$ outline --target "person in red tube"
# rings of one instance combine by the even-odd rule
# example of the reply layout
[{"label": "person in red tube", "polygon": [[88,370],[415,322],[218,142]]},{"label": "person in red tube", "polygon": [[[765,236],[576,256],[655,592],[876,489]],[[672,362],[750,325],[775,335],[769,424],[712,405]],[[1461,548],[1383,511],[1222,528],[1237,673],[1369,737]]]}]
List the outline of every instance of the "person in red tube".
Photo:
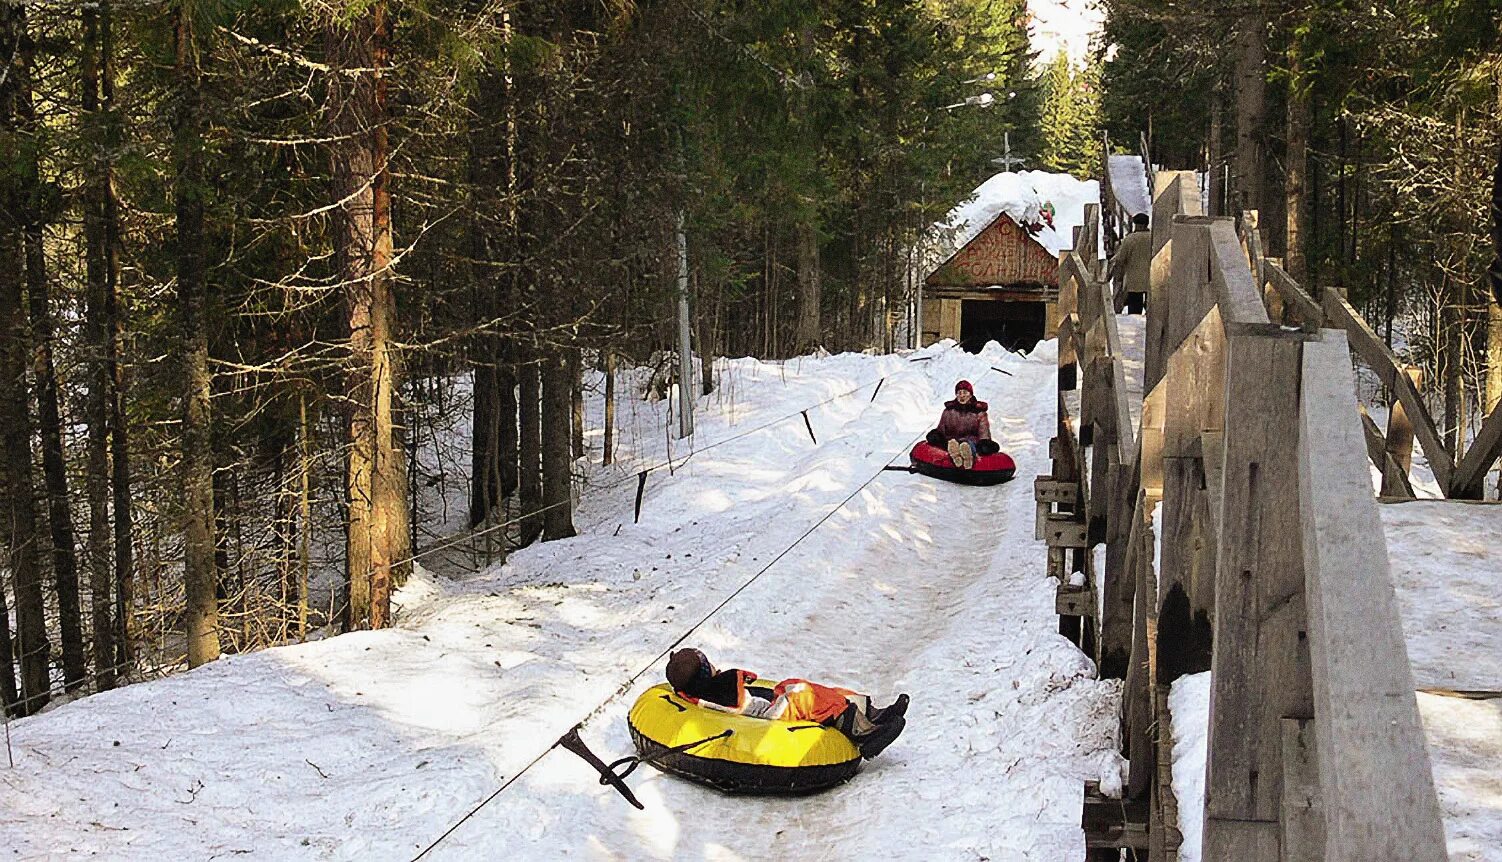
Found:
[{"label": "person in red tube", "polygon": [[741,669],[717,670],[700,649],[686,648],[672,652],[665,672],[669,682],[682,698],[707,708],[764,719],[794,722],[804,721],[828,726],[841,731],[854,742],[864,758],[871,759],[881,753],[904,729],[909,696],[901,693],[894,703],[884,708],[874,708],[870,697],[847,689],[827,686],[800,679],[787,679],[759,690],[770,690],[771,699],[751,694],[747,684],[758,679],[757,674]]},{"label": "person in red tube", "polygon": [[961,379],[955,386],[955,399],[946,403],[937,428],[930,431],[925,439],[930,445],[946,450],[955,466],[964,469],[973,469],[978,455],[994,454],[1000,448],[991,438],[987,404],[975,398],[972,383]]}]

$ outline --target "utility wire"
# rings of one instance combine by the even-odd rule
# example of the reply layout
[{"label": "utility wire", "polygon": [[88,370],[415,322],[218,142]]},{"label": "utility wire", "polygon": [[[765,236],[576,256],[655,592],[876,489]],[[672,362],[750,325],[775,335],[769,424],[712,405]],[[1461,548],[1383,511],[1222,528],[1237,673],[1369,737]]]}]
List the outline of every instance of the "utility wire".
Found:
[{"label": "utility wire", "polygon": [[[619,685],[614,691],[570,727],[579,728],[597,716],[620,695],[630,690],[640,678],[721,610],[782,560],[876,480],[900,457],[910,450],[920,437],[911,440],[839,503],[828,511],[764,566],[738,587],[652,659]],[[427,856],[431,851],[515,783],[523,775],[538,763],[560,743],[556,742],[540,752],[501,785],[413,858],[412,862],[417,862]]]}]

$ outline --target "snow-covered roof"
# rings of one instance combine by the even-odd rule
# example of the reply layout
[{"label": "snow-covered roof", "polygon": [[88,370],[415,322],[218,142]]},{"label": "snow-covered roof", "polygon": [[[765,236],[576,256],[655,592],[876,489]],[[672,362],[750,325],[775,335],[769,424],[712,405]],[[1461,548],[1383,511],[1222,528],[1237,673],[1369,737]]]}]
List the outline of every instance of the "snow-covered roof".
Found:
[{"label": "snow-covered roof", "polygon": [[976,188],[968,200],[953,209],[937,227],[954,232],[952,241],[944,251],[944,256],[968,243],[1003,212],[1020,224],[1034,224],[1042,221],[1041,214],[1044,204],[1051,203],[1054,209],[1053,228],[1043,226],[1032,238],[1054,255],[1073,246],[1073,228],[1083,223],[1085,204],[1099,202],[1099,184],[1093,180],[1081,180],[1069,175],[1039,171],[998,173]]}]

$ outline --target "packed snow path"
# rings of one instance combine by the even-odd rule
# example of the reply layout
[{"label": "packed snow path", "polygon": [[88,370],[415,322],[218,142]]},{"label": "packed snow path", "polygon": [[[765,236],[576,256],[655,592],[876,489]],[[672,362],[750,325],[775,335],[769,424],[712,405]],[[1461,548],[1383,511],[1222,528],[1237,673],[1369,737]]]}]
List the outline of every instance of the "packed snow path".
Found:
[{"label": "packed snow path", "polygon": [[[632,524],[630,468],[591,471],[593,484],[617,488],[584,496],[577,539],[540,545],[461,583],[430,575],[404,590],[398,628],[231,658],[190,673],[85,699],[11,726],[17,766],[0,774],[0,842],[17,857],[410,859],[603,702],[582,736],[607,761],[631,752],[623,715],[638,692],[661,677],[660,653],[828,513],[828,520],[689,637],[719,663],[776,675],[805,675],[870,691],[883,703],[902,690],[914,696],[906,734],[847,786],[804,798],[732,798],[644,768],[629,779],[647,810],[632,809],[571,753],[556,748],[435,848],[429,859],[600,858],[761,859],[793,852],[813,858],[1056,860],[1082,856],[1079,810],[1082,780],[1115,773],[1116,684],[1096,681],[1090,661],[1059,635],[1041,545],[1033,540],[1031,477],[1045,467],[1055,394],[1052,344],[1044,343],[1033,359],[932,348],[932,361],[848,355],[778,364],[727,362],[721,398],[703,404],[697,444],[703,447],[867,382],[871,387],[808,413],[820,442],[814,445],[797,419],[696,455],[672,475],[652,472],[641,524]],[[999,488],[965,488],[880,468],[905,457],[961,377],[992,403],[993,434],[1018,461],[1018,481]],[[638,406],[641,432],[623,460],[651,464],[662,455],[661,416]],[[633,689],[609,701],[618,686],[646,667]]]}]

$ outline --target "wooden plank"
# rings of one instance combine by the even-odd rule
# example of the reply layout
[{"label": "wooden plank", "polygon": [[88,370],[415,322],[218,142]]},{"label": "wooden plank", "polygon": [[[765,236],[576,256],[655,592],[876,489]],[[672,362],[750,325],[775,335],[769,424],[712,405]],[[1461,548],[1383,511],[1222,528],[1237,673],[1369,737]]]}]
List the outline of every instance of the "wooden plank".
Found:
[{"label": "wooden plank", "polygon": [[1035,499],[1039,502],[1058,504],[1074,504],[1077,499],[1077,488],[1073,482],[1057,480],[1050,476],[1039,476],[1034,479]]},{"label": "wooden plank", "polygon": [[[1282,717],[1309,715],[1312,709],[1307,650],[1300,635],[1304,627],[1302,554],[1294,537],[1299,536],[1297,455],[1299,432],[1300,333],[1228,336],[1223,472],[1216,557],[1214,645],[1206,813],[1227,820],[1276,820],[1281,806]],[[1213,828],[1207,821],[1207,847]]]},{"label": "wooden plank", "polygon": [[1355,388],[1345,333],[1325,330],[1322,342],[1307,344],[1303,361],[1302,442],[1299,448],[1301,532],[1309,602],[1308,617],[1319,771],[1326,821],[1326,859],[1335,862],[1391,858],[1396,848],[1410,862],[1440,862],[1446,858],[1445,839],[1400,616],[1391,580],[1384,530],[1371,490],[1355,411],[1331,407],[1353,402]]},{"label": "wooden plank", "polygon": [[1208,247],[1211,277],[1222,318],[1228,324],[1265,324],[1270,322],[1266,307],[1262,301],[1260,287],[1247,263],[1236,237],[1234,223],[1229,219],[1216,219],[1208,227]]},{"label": "wooden plank", "polygon": [[1324,813],[1321,799],[1313,719],[1284,718],[1283,723],[1284,787],[1281,820],[1283,835],[1282,862],[1323,862],[1325,855]]},{"label": "wooden plank", "polygon": [[1127,792],[1130,799],[1141,799],[1148,791],[1154,778],[1154,753],[1152,749],[1151,730],[1155,716],[1152,695],[1153,644],[1156,639],[1154,612],[1156,604],[1153,519],[1149,510],[1138,513],[1144,522],[1134,552],[1133,582],[1134,588],[1132,641],[1131,656],[1125,686],[1126,705],[1124,735],[1129,766]]},{"label": "wooden plank", "polygon": [[1218,308],[1211,308],[1169,358],[1166,382],[1163,452],[1164,456],[1184,456],[1197,444],[1202,433],[1224,428],[1225,366],[1225,337]]},{"label": "wooden plank", "polygon": [[1138,506],[1145,505],[1145,498],[1135,487],[1130,465],[1113,464],[1112,504],[1107,529],[1105,568],[1097,588],[1102,591],[1100,634],[1098,641],[1097,665],[1100,676],[1107,679],[1124,679],[1131,645],[1133,586],[1130,582],[1128,556],[1141,519],[1136,516]]},{"label": "wooden plank", "polygon": [[1364,405],[1358,403],[1369,460],[1379,471],[1382,476],[1381,495],[1385,497],[1413,497],[1414,493],[1407,472],[1401,469],[1388,451],[1384,437]]},{"label": "wooden plank", "polygon": [[1167,384],[1161,382],[1144,397],[1140,429],[1141,435],[1139,473],[1141,486],[1162,498],[1162,457],[1167,406],[1166,402]]},{"label": "wooden plank", "polygon": [[1214,307],[1216,302],[1211,283],[1208,219],[1179,216],[1174,219],[1173,257],[1169,282],[1163,300],[1167,317],[1161,348],[1163,355],[1163,373],[1167,373],[1167,360]]},{"label": "wooden plank", "polygon": [[[1280,862],[1280,833],[1277,821],[1241,820],[1207,815],[1204,826],[1201,858],[1208,862]],[[1392,857],[1374,857],[1387,860]]]},{"label": "wooden plank", "polygon": [[1094,618],[1097,612],[1097,599],[1094,589],[1087,585],[1075,586],[1064,583],[1059,586],[1056,595],[1056,611],[1058,615],[1063,616]]},{"label": "wooden plank", "polygon": [[1086,524],[1076,520],[1073,514],[1056,514],[1048,516],[1046,520],[1045,540],[1049,547],[1072,548],[1086,548]]},{"label": "wooden plank", "polygon": [[1335,291],[1327,290],[1324,297],[1324,307],[1327,325],[1345,330],[1349,345],[1378,375],[1386,386],[1395,393],[1414,425],[1414,434],[1426,456],[1437,482],[1448,496],[1451,489],[1455,463],[1452,455],[1445,446],[1427,408],[1409,377],[1399,373],[1397,359],[1349,303]]},{"label": "wooden plank", "polygon": [[1152,225],[1153,246],[1145,338],[1144,375],[1144,391],[1151,391],[1165,371],[1167,355],[1165,346],[1169,307],[1167,299],[1172,269],[1172,241],[1174,217],[1178,215],[1201,215],[1201,209],[1194,171],[1159,172],[1155,178]]},{"label": "wooden plank", "polygon": [[[1116,435],[1116,444],[1120,453],[1131,453],[1136,449],[1135,434],[1131,417],[1130,400],[1124,363],[1118,358],[1112,357],[1110,361]],[[1127,457],[1121,457],[1121,461],[1126,461]]]},{"label": "wooden plank", "polygon": [[1455,471],[1451,496],[1466,499],[1482,499],[1483,487],[1487,473],[1502,451],[1502,406],[1498,406],[1487,416],[1478,434]]},{"label": "wooden plank", "polygon": [[1145,848],[1147,839],[1146,829],[1149,813],[1149,804],[1146,800],[1109,798],[1100,793],[1097,781],[1086,781],[1083,801],[1081,826],[1085,836],[1087,848]]},{"label": "wooden plank", "polygon": [[[1414,436],[1413,424],[1401,402],[1395,400],[1390,406],[1388,426],[1384,442],[1384,450],[1390,461],[1393,475],[1385,474],[1381,492],[1383,496],[1414,496],[1409,477]],[[1416,389],[1421,385],[1421,369],[1415,365],[1399,370],[1408,377]]]},{"label": "wooden plank", "polygon": [[1293,317],[1306,332],[1316,332],[1324,322],[1324,312],[1320,305],[1279,265],[1268,263],[1265,268],[1265,273],[1269,283],[1278,293],[1285,307],[1293,310]]}]

